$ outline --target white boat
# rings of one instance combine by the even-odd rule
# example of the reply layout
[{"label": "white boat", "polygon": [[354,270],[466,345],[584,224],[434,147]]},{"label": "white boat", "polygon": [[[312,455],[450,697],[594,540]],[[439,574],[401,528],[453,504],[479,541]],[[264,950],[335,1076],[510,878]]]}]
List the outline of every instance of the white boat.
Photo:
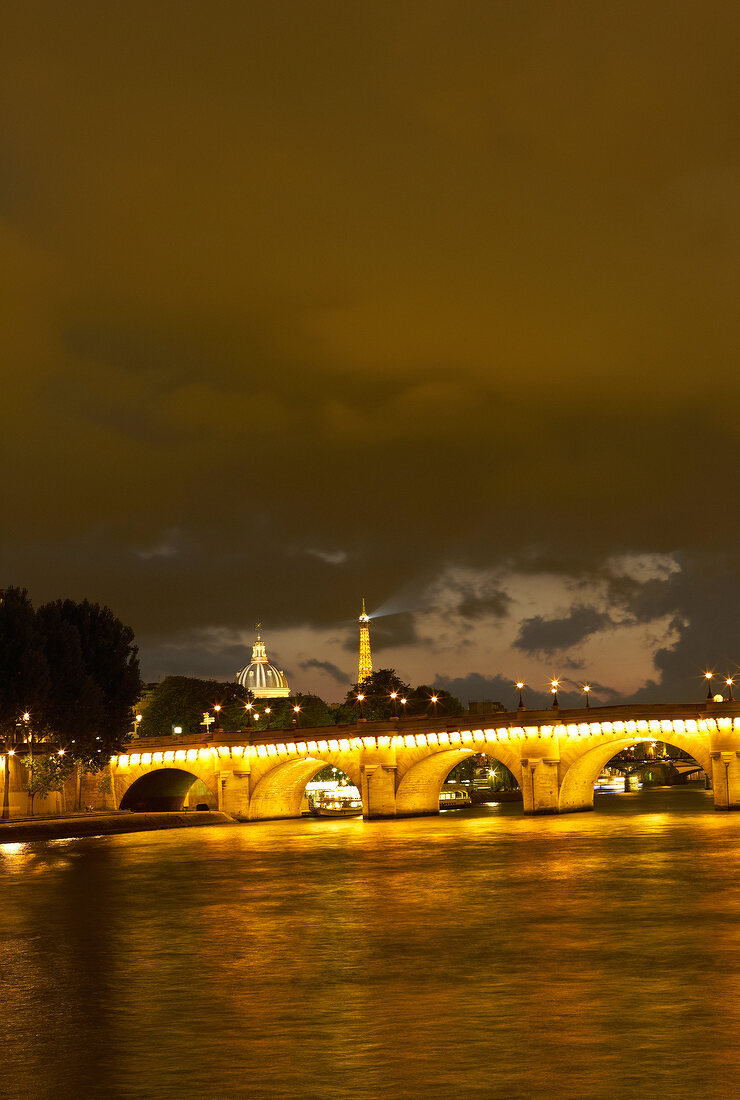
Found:
[{"label": "white boat", "polygon": [[439,809],[452,809],[461,807],[471,805],[472,803],[468,790],[460,784],[454,783],[450,783],[443,786],[440,792],[439,799]]}]

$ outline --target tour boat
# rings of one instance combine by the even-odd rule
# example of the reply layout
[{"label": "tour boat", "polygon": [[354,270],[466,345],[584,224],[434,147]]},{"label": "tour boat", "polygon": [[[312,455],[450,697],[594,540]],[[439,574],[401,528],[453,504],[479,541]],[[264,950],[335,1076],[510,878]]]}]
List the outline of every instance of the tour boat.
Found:
[{"label": "tour boat", "polygon": [[468,790],[464,787],[458,784],[449,784],[442,787],[439,797],[439,809],[446,809],[458,808],[471,805],[472,803]]},{"label": "tour boat", "polygon": [[343,795],[336,792],[326,792],[313,799],[313,812],[319,816],[332,817],[343,817],[360,816],[362,812],[362,802],[360,797],[356,795]]}]

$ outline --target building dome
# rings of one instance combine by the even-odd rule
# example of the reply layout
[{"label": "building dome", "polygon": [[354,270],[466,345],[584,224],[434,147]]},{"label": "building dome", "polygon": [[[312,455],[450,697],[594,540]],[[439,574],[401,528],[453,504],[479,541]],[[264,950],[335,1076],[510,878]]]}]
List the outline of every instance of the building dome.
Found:
[{"label": "building dome", "polygon": [[236,673],[236,682],[249,691],[257,698],[279,698],[288,697],[290,692],[284,672],[278,669],[268,661],[265,646],[258,632],[257,639],[252,649],[252,662]]}]

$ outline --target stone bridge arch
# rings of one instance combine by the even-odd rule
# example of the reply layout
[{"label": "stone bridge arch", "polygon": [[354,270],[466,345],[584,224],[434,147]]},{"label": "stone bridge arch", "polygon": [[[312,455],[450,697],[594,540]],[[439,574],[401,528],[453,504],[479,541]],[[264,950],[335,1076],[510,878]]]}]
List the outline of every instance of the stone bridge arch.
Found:
[{"label": "stone bridge arch", "polygon": [[313,755],[285,760],[278,758],[271,761],[271,766],[260,776],[258,768],[253,775],[254,783],[252,787],[247,815],[250,821],[300,817],[306,786],[326,765],[335,767],[349,777],[357,788],[361,790],[360,769],[354,761],[346,758],[340,753],[328,752],[320,756]]},{"label": "stone bridge arch", "polygon": [[[594,804],[594,786],[599,775],[610,759],[621,751],[635,744],[637,740],[649,739],[641,735],[627,738],[623,736],[608,739],[583,751],[568,763],[568,753],[563,753],[565,767],[560,787],[559,808],[560,813],[592,809]],[[665,743],[687,752],[711,776],[711,761],[708,747],[696,736],[662,730],[654,735]]]},{"label": "stone bridge arch", "polygon": [[484,755],[505,765],[512,773],[521,787],[522,771],[520,758],[504,743],[498,742],[494,745],[482,742],[466,748],[444,748],[430,754],[421,755],[406,768],[399,780],[396,795],[396,812],[400,816],[437,813],[439,809],[439,796],[446,777],[458,763],[475,755]]},{"label": "stone bridge arch", "polygon": [[[169,798],[176,798],[176,792],[181,792],[181,805],[186,795],[196,781],[201,781],[208,790],[208,796],[202,799],[214,808],[218,807],[218,784],[211,754],[199,757],[195,755],[188,759],[182,753],[182,758],[175,758],[174,753],[167,753],[170,759],[164,760],[164,754],[157,754],[162,758],[154,761],[151,754],[145,754],[146,759],[139,759],[136,764],[130,764],[124,769],[118,768],[112,773],[113,789],[112,794],[115,807],[122,809],[136,809],[135,803],[143,800],[136,795],[143,793],[144,799]],[[176,773],[180,778],[164,773]]]},{"label": "stone bridge arch", "polygon": [[156,812],[177,811],[182,809],[186,797],[197,784],[202,784],[202,789],[197,795],[197,802],[207,804],[210,809],[218,809],[218,797],[212,774],[206,778],[187,768],[169,765],[154,768],[150,767],[141,771],[140,775],[131,777],[131,781],[116,799],[118,809],[139,812]]}]

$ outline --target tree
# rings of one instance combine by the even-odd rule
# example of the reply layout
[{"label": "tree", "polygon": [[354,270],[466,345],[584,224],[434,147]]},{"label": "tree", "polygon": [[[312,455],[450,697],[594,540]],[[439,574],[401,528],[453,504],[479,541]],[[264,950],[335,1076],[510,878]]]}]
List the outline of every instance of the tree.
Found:
[{"label": "tree", "polygon": [[[300,693],[290,697],[272,700],[258,700],[255,705],[261,716],[257,727],[261,730],[266,729],[266,721],[264,717],[264,705],[268,704],[271,708],[270,724],[272,729],[284,729],[294,731],[303,728],[312,728],[334,724],[333,712],[323,699],[315,695]],[[294,711],[296,706],[300,708],[298,712]]]},{"label": "tree", "polygon": [[[360,715],[360,708],[357,696],[363,694],[362,709],[364,718],[370,721],[389,720],[394,717],[394,713],[401,715],[406,711],[400,702],[401,698],[409,698],[412,689],[398,677],[394,669],[381,669],[375,671],[360,684],[353,685],[348,691],[344,702],[334,711],[338,723],[355,723]],[[396,692],[398,698],[394,701],[391,697],[391,692]]]},{"label": "tree", "polygon": [[82,772],[100,772],[112,754],[121,752],[130,737],[132,709],[140,693],[141,682],[133,631],[119,620],[110,609],[87,601],[58,600],[41,607],[37,614],[37,624],[42,637],[51,681],[42,712],[45,728],[65,750],[65,754],[77,767],[76,809],[80,807]]},{"label": "tree", "polygon": [[[394,669],[381,669],[374,672],[361,684],[354,684],[347,693],[345,700],[334,712],[338,723],[355,723],[360,716],[359,694],[363,694],[362,713],[367,721],[391,720],[396,714],[401,717],[408,715],[422,716],[436,712],[432,697],[437,696],[436,713],[440,715],[450,715],[462,713],[463,707],[459,700],[444,689],[433,689],[425,684],[413,689],[398,677]],[[405,705],[400,702],[404,697],[407,701]],[[393,691],[397,696],[394,706]]]},{"label": "tree", "polygon": [[[208,712],[214,719],[211,731],[221,730],[231,733],[244,729],[246,722],[245,704],[252,701],[252,695],[234,682],[224,682],[181,676],[168,676],[151,691],[149,699],[142,708],[141,737],[171,737],[175,727],[181,727],[184,736],[196,736],[204,733],[203,715]],[[217,705],[221,708],[217,713],[213,708]]]},{"label": "tree", "polygon": [[13,587],[0,594],[0,751],[4,757],[4,773],[2,818],[6,819],[9,815],[10,755],[17,738],[23,713],[29,712],[36,718],[49,690],[49,671],[35,614],[26,590]]},{"label": "tree", "polygon": [[68,757],[55,752],[50,754],[29,756],[25,757],[22,762],[26,770],[26,781],[25,788],[28,792],[30,797],[31,814],[33,814],[33,804],[36,796],[44,797],[55,790],[63,794],[64,784],[74,770],[74,762]]},{"label": "tree", "polygon": [[[459,699],[453,696],[446,690],[433,688],[427,685],[420,685],[412,690],[409,699],[409,713],[420,716],[436,714],[441,715],[454,715],[461,714],[464,709]],[[432,700],[434,696],[437,700],[436,707]]]}]

